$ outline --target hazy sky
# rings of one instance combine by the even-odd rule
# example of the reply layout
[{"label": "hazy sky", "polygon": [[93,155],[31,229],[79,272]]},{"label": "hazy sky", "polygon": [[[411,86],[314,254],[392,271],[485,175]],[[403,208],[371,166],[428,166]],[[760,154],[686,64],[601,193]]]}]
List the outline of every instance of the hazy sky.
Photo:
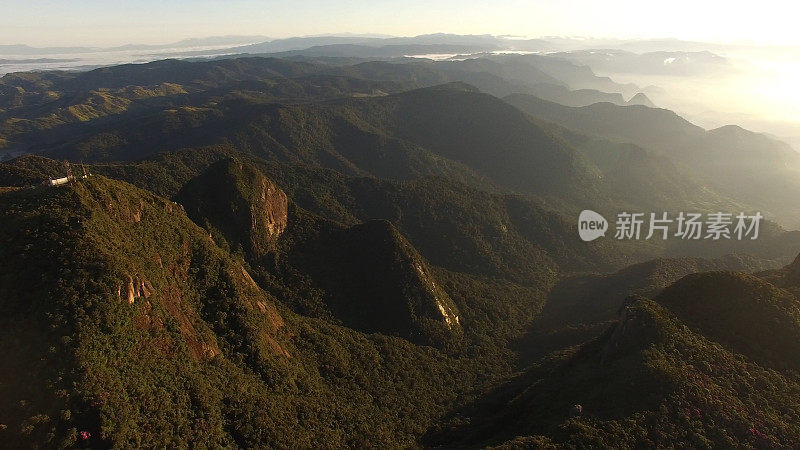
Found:
[{"label": "hazy sky", "polygon": [[239,0],[144,0],[132,1],[110,0],[0,0],[0,44],[59,45],[117,45],[129,43],[165,43],[189,37],[236,34],[261,35],[280,37],[343,32],[392,34],[405,36],[436,32],[467,34],[511,34],[528,36],[561,35],[632,38],[655,37],[675,37],[684,39],[729,42],[759,42],[773,44],[800,44],[794,8],[789,1],[762,0],[753,7],[744,7],[730,1],[674,0],[655,3],[641,0],[513,1],[443,0],[438,1],[400,0],[273,1]]}]

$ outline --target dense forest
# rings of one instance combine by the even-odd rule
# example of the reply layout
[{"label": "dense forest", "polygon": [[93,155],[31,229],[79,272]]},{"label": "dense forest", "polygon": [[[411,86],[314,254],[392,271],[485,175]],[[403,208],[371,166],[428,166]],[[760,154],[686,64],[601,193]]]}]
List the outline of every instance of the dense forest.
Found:
[{"label": "dense forest", "polygon": [[[626,88],[556,56],[489,55],[459,62],[297,55],[159,61],[76,72],[17,72],[0,77],[0,148],[24,153],[0,164],[0,448],[220,447],[323,448],[493,447],[508,448],[800,447],[800,257],[800,210],[796,204],[800,158],[786,143],[736,127],[706,130],[645,100],[621,101]],[[586,208],[610,215],[623,211],[760,211],[766,217],[757,240],[714,241],[579,239],[575,217]],[[49,183],[70,173],[66,184]]]}]

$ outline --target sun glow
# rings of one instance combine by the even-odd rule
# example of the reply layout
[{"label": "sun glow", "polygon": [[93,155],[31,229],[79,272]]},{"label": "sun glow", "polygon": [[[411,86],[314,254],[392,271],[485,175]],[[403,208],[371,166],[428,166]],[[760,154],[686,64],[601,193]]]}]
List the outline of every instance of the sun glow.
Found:
[{"label": "sun glow", "polygon": [[775,60],[773,61],[761,61],[757,62],[758,73],[750,81],[749,86],[754,96],[763,100],[763,104],[773,109],[772,111],[766,110],[761,112],[764,116],[769,116],[777,120],[786,120],[800,122],[800,87],[797,86],[800,79],[800,61]]}]

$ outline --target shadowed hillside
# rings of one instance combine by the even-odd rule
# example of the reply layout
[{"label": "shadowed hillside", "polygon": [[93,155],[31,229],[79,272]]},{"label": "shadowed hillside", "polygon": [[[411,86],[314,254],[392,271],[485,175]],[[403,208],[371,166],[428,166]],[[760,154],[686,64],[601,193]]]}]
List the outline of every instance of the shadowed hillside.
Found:
[{"label": "shadowed hillside", "polygon": [[618,321],[600,337],[578,348],[543,360],[452,419],[453,427],[431,432],[426,441],[429,445],[446,444],[454,447],[496,445],[507,447],[579,446],[624,447],[639,445],[661,447],[674,445],[691,446],[739,446],[774,447],[798,445],[797,415],[800,407],[796,401],[800,388],[796,373],[782,373],[764,368],[713,342],[700,332],[690,331],[668,308],[640,297],[622,311]]},{"label": "shadowed hillside", "polygon": [[287,215],[288,201],[284,192],[252,166],[231,160],[224,160],[213,165],[200,176],[189,181],[178,194],[176,199],[186,210],[189,217],[197,224],[209,228],[213,227],[215,232],[224,236],[230,246],[234,246],[244,250],[250,259],[258,259],[274,248],[275,242],[287,225]]},{"label": "shadowed hillside", "polygon": [[800,365],[800,301],[793,295],[755,277],[732,273],[714,272],[687,276],[663,291],[655,300],[663,304],[686,324],[725,346],[745,355],[768,367],[789,368],[797,369]]},{"label": "shadowed hillside", "polygon": [[335,318],[336,322],[361,331],[399,335],[416,342],[441,345],[460,333],[458,310],[436,281],[430,268],[418,253],[389,222],[376,220],[346,228],[334,222],[315,217],[295,206],[289,208],[286,195],[252,165],[235,160],[223,160],[213,165],[204,173],[188,182],[177,196],[195,222],[206,227],[233,248],[244,248],[247,260],[262,277],[288,286],[309,283],[322,291],[317,311],[305,309],[301,304],[294,305],[300,312]]}]

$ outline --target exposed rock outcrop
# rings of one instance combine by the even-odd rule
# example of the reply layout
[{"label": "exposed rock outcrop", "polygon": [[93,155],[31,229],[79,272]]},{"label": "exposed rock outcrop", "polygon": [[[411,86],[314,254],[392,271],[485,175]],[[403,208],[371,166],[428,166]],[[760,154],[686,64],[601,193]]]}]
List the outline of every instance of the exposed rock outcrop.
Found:
[{"label": "exposed rock outcrop", "polygon": [[154,292],[152,284],[145,278],[138,275],[126,275],[126,279],[124,283],[120,284],[117,288],[117,297],[121,300],[119,301],[126,300],[128,304],[133,304],[137,298],[149,298]]},{"label": "exposed rock outcrop", "polygon": [[238,160],[228,159],[216,163],[209,167],[206,172],[189,181],[178,194],[177,199],[184,207],[189,217],[199,225],[220,233],[232,248],[239,246],[251,260],[261,258],[273,248],[276,240],[286,229],[288,217],[288,198],[280,188],[262,174],[256,167]]},{"label": "exposed rock outcrop", "polygon": [[[253,352],[252,358],[290,357],[285,348],[285,337],[278,332],[285,325],[271,299],[252,279],[240,265],[234,262],[207,237],[207,233],[197,227],[170,201],[125,184],[94,176],[90,182],[77,183],[73,186],[85,209],[92,213],[75,232],[91,234],[90,245],[107,244],[94,249],[104,257],[104,264],[114,268],[116,283],[112,284],[118,301],[129,305],[134,325],[151,338],[153,347],[168,355],[185,350],[194,359],[208,359],[222,354],[222,340],[231,333],[228,327],[237,326],[237,332],[250,333],[253,343],[242,343],[232,351],[244,353]],[[230,317],[231,310],[240,315],[235,325],[221,318]],[[268,191],[270,184],[264,184],[264,199],[272,198],[277,193]],[[177,331],[182,339],[176,341],[173,331]],[[280,217],[279,209],[271,216]]]},{"label": "exposed rock outcrop", "polygon": [[[314,280],[314,288],[324,292],[320,311],[326,310],[325,317],[334,317],[347,326],[360,330],[398,335],[419,343],[439,345],[461,331],[461,320],[455,304],[436,282],[432,272],[424,260],[391,223],[384,221],[371,221],[349,228],[317,218],[293,206],[292,221],[299,221],[291,228],[289,221],[289,202],[286,194],[252,165],[235,159],[228,159],[216,163],[184,186],[176,197],[194,222],[206,228],[221,247],[235,251],[240,247],[251,266],[266,269],[264,257],[271,254],[277,259],[267,265],[283,264],[288,273],[298,271]],[[278,239],[291,229],[298,233],[287,238],[291,243],[286,253],[277,251]],[[241,272],[250,287],[258,286],[243,268]],[[256,301],[254,307],[261,312],[270,315],[272,311]]]},{"label": "exposed rock outcrop", "polygon": [[426,261],[389,221],[373,220],[346,229],[325,221],[313,226],[328,227],[317,238],[296,244],[290,251],[287,263],[309,276],[323,292],[323,301],[333,316],[347,326],[364,331],[398,335],[414,342],[429,345],[442,346],[461,333],[461,321],[456,305],[436,280]]}]

